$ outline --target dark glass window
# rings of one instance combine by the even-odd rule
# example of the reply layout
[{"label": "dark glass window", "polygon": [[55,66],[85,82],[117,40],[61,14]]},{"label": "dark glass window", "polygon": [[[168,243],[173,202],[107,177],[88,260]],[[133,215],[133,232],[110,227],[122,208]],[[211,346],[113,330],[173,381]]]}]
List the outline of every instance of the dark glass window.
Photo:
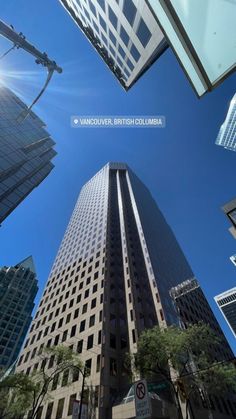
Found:
[{"label": "dark glass window", "polygon": [[151,33],[143,19],[141,17],[139,25],[137,32],[137,35],[140,41],[145,48],[146,46],[149,41],[151,37]]},{"label": "dark glass window", "polygon": [[93,341],[94,337],[95,336],[91,335],[88,337],[87,344],[87,349],[91,349],[93,346]]},{"label": "dark glass window", "polygon": [[114,12],[109,5],[109,19],[111,23],[114,27],[116,30],[117,26],[117,17]]},{"label": "dark glass window", "polygon": [[109,38],[114,45],[116,45],[116,38],[113,33],[109,30]]},{"label": "dark glass window", "polygon": [[53,408],[53,402],[49,402],[51,403],[48,403],[47,409],[45,417],[45,419],[51,419],[52,412]]},{"label": "dark glass window", "polygon": [[101,8],[105,11],[105,0],[97,0],[97,1]]},{"label": "dark glass window", "polygon": [[105,44],[106,46],[107,44],[107,40],[105,36],[104,37],[103,32],[101,35],[102,39]]},{"label": "dark glass window", "polygon": [[132,0],[124,0],[123,11],[124,14],[126,18],[132,27],[132,25],[133,25],[137,10]]},{"label": "dark glass window", "polygon": [[90,9],[94,15],[95,17],[96,15],[96,10],[94,5],[91,0],[89,0],[89,5]]},{"label": "dark glass window", "polygon": [[80,325],[80,332],[84,331],[85,329],[85,320],[83,320]]},{"label": "dark glass window", "polygon": [[107,27],[105,22],[103,18],[102,18],[100,14],[99,15],[99,20],[100,24],[106,33],[107,30]]},{"label": "dark glass window", "polygon": [[92,374],[91,373],[92,359],[90,359],[85,362],[85,366],[87,374],[88,375]]},{"label": "dark glass window", "polygon": [[90,317],[89,323],[89,327],[92,327],[95,323],[95,315],[94,315]]},{"label": "dark glass window", "polygon": [[120,36],[125,45],[128,46],[129,40],[130,39],[129,36],[125,30],[123,26],[121,26],[120,32]]},{"label": "dark glass window", "polygon": [[131,71],[132,70],[134,69],[134,66],[130,60],[128,58],[127,63],[127,64]]},{"label": "dark glass window", "polygon": [[99,34],[99,29],[97,25],[94,21],[93,19],[93,26],[98,34]]},{"label": "dark glass window", "polygon": [[118,51],[123,58],[124,58],[126,54],[122,47],[119,45]]},{"label": "dark glass window", "polygon": [[71,336],[70,334],[71,337],[75,336],[76,332],[76,325],[74,325],[71,330]]},{"label": "dark glass window", "polygon": [[63,413],[64,403],[65,399],[63,398],[64,399],[60,399],[58,402],[57,410],[56,415],[56,419],[61,419],[63,417]]},{"label": "dark glass window", "polygon": [[138,61],[140,57],[140,54],[138,50],[135,46],[134,44],[133,44],[130,51],[131,53],[131,54],[135,60],[136,61]]},{"label": "dark glass window", "polygon": [[80,340],[77,345],[77,352],[80,353],[82,352],[83,346],[83,340]]},{"label": "dark glass window", "polygon": [[70,397],[69,401],[68,414],[68,415],[72,415],[73,411],[73,404],[76,399],[76,394],[72,394]]}]

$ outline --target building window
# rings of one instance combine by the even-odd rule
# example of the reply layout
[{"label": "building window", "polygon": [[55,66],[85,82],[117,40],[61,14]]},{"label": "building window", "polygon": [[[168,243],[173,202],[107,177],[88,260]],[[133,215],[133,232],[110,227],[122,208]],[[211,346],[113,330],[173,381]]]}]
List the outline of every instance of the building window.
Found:
[{"label": "building window", "polygon": [[90,317],[89,323],[89,327],[92,327],[95,323],[95,315],[94,315]]},{"label": "building window", "polygon": [[109,10],[109,19],[112,24],[116,30],[117,27],[117,17],[114,12],[111,8],[112,7],[108,6]]},{"label": "building window", "polygon": [[68,331],[67,330],[63,332],[62,338],[62,342],[63,342],[67,339],[67,335]]},{"label": "building window", "polygon": [[130,24],[132,27],[133,25],[137,10],[132,0],[124,0],[123,11],[124,14],[126,18]]},{"label": "building window", "polygon": [[138,59],[139,61],[140,55],[140,54],[138,50],[135,46],[134,44],[133,44],[130,51],[131,53],[131,54],[137,63]]},{"label": "building window", "polygon": [[46,412],[45,419],[51,419],[52,412],[53,408],[53,402],[52,402],[48,403],[48,404]]},{"label": "building window", "polygon": [[62,377],[62,381],[61,386],[63,387],[67,385],[68,384],[69,374],[69,369],[65,370]]},{"label": "building window", "polygon": [[83,345],[83,340],[80,340],[77,345],[77,353],[82,353]]},{"label": "building window", "polygon": [[75,336],[76,332],[76,325],[74,325],[71,329],[71,333],[70,337],[71,337]]},{"label": "building window", "polygon": [[91,335],[88,337],[87,344],[87,350],[92,348],[93,346],[93,341],[94,337],[95,336]]},{"label": "building window", "polygon": [[83,320],[80,325],[80,332],[83,332],[85,329],[85,320]]},{"label": "building window", "polygon": [[122,57],[123,58],[124,58],[126,54],[122,47],[119,45],[118,50],[118,51]]},{"label": "building window", "polygon": [[120,32],[120,36],[125,45],[128,46],[129,40],[130,39],[129,36],[125,30],[123,26],[121,26]]},{"label": "building window", "polygon": [[99,355],[101,354],[97,355],[97,361],[96,368],[96,372],[99,372],[100,371],[101,359],[101,355]]},{"label": "building window", "polygon": [[97,0],[98,3],[105,13],[105,0]]},{"label": "building window", "polygon": [[96,307],[96,298],[94,298],[91,303],[91,309],[92,309]]},{"label": "building window", "polygon": [[91,373],[92,359],[88,359],[85,363],[85,366],[88,377]]},{"label": "building window", "polygon": [[151,37],[151,33],[143,19],[141,17],[139,25],[137,32],[137,35],[139,39],[143,46],[143,47],[147,47],[146,46],[149,41]]},{"label": "building window", "polygon": [[90,9],[96,18],[96,10],[94,5],[91,0],[89,0],[89,5]]},{"label": "building window", "polygon": [[127,63],[127,64],[131,71],[134,69],[134,66],[130,60],[128,58]]},{"label": "building window", "polygon": [[79,314],[79,308],[77,308],[74,313],[74,319],[78,318]]},{"label": "building window", "polygon": [[73,411],[73,406],[74,402],[76,399],[76,394],[77,393],[73,394],[70,396],[69,403],[68,411],[68,415],[72,415]]},{"label": "building window", "polygon": [[100,14],[99,15],[99,20],[100,24],[106,33],[107,30],[107,27],[105,22],[103,18],[102,18]]},{"label": "building window", "polygon": [[56,415],[56,419],[61,419],[63,416],[64,403],[65,399],[63,398],[59,400],[58,403]]}]

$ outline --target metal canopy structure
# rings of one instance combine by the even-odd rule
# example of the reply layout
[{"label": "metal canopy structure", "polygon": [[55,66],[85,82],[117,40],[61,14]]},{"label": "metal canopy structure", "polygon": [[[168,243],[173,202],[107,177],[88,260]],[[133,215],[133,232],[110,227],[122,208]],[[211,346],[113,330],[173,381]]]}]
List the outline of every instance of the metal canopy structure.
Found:
[{"label": "metal canopy structure", "polygon": [[44,51],[43,53],[36,48],[30,43],[26,39],[22,32],[18,33],[15,31],[13,26],[10,26],[0,20],[0,35],[12,42],[13,46],[5,53],[1,57],[1,58],[5,57],[7,53],[8,53],[15,48],[19,49],[20,48],[24,49],[27,52],[32,55],[36,58],[35,62],[42,65],[42,66],[47,68],[48,73],[46,81],[42,89],[32,103],[28,108],[26,114],[24,110],[23,120],[29,113],[34,104],[37,102],[44,92],[51,79],[54,72],[62,73],[62,68],[57,65],[55,61],[50,59]]}]

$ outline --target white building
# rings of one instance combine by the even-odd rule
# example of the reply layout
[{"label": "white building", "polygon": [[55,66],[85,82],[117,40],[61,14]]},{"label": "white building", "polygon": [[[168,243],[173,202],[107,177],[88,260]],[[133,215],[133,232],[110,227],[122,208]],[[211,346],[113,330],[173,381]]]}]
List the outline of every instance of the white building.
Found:
[{"label": "white building", "polygon": [[125,89],[128,90],[136,81],[166,49],[168,45],[153,15],[145,1],[141,0],[59,0],[82,31],[92,44]]}]

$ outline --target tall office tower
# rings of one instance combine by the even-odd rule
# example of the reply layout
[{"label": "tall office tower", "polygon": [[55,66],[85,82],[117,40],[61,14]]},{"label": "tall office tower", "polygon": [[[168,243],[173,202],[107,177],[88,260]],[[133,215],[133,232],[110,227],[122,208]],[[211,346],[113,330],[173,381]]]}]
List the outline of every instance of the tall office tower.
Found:
[{"label": "tall office tower", "polygon": [[15,94],[5,87],[0,84],[0,100],[1,104],[0,109],[0,223],[8,216],[33,189],[41,183],[50,172],[54,166],[51,162],[56,153],[53,148],[54,142],[44,128],[44,123],[32,112],[24,119],[25,111],[27,107]]},{"label": "tall office tower", "polygon": [[123,87],[128,90],[165,50],[168,45],[157,23],[145,1],[140,0],[59,0],[85,35],[117,78]]},{"label": "tall office tower", "polygon": [[230,104],[226,118],[220,129],[219,133],[216,140],[216,144],[222,146],[227,149],[234,151],[236,151],[236,93],[235,93],[230,103]]},{"label": "tall office tower", "polygon": [[[138,337],[143,330],[158,324],[162,325],[177,323],[177,317],[169,293],[170,288],[193,275],[191,270],[171,230],[148,190],[130,169],[124,163],[108,163],[90,180],[83,187],[61,244],[18,365],[18,370],[31,372],[39,362],[37,352],[40,347],[64,343],[82,355],[80,356],[90,370],[90,376],[86,379],[88,388],[93,388],[95,396],[96,419],[111,419],[111,406],[115,400],[128,392],[130,384],[123,366],[123,360],[127,351],[135,351]],[[79,399],[82,381],[81,377],[68,388],[62,387],[60,379],[52,394],[54,403],[44,406],[42,418],[71,418],[71,399]],[[51,413],[47,417],[47,408]]]},{"label": "tall office tower", "polygon": [[32,258],[31,256],[14,266],[8,267],[2,267],[0,270],[0,368],[8,368],[16,360],[22,346],[25,337],[32,319],[31,315],[34,305],[34,299],[38,290],[35,270]]},{"label": "tall office tower", "polygon": [[218,295],[214,298],[220,310],[234,335],[236,338],[236,287],[233,288]]},{"label": "tall office tower", "polygon": [[222,208],[223,212],[224,212],[231,223],[232,225],[229,229],[230,232],[235,239],[236,239],[236,199],[233,199],[233,200],[225,204]]},{"label": "tall office tower", "polygon": [[212,351],[213,360],[220,361],[226,359],[232,359],[233,355],[232,351],[213,312],[198,282],[195,278],[191,278],[172,288],[170,292],[174,302],[181,323],[184,328],[187,328],[191,324],[195,324],[201,322],[208,324],[216,335],[220,340],[220,345],[216,345]]}]

